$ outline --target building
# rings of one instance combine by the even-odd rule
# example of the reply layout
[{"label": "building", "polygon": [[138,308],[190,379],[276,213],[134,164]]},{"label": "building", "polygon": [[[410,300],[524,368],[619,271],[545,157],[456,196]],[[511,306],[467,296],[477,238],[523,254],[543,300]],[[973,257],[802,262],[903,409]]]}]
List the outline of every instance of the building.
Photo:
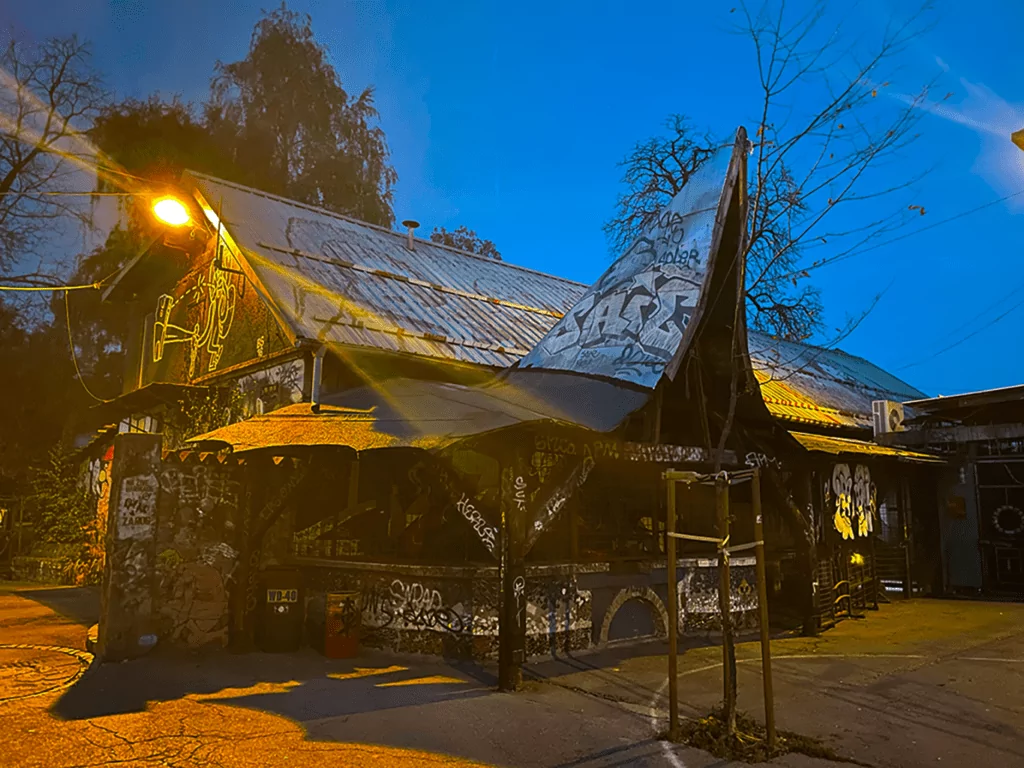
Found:
[{"label": "building", "polygon": [[[267,596],[294,577],[311,644],[323,640],[333,595],[354,595],[360,609],[346,612],[367,643],[400,650],[512,660],[666,632],[665,468],[708,473],[763,467],[771,609],[781,618],[789,610],[809,631],[875,599],[889,560],[898,583],[911,585],[903,524],[911,495],[934,505],[934,493],[919,493],[935,455],[872,442],[872,402],[920,398],[923,394],[860,358],[747,332],[742,306],[746,139],[742,136],[710,160],[643,237],[591,287],[460,251],[198,174],[184,175],[195,225],[172,233],[124,269],[106,290],[107,300],[131,302],[135,313],[124,396],[101,411],[102,422],[123,424],[111,455],[109,429],[87,446],[97,478],[106,472],[111,526],[104,608],[107,656],[137,653],[139,639],[192,645],[252,640]],[[715,548],[688,541],[679,566],[680,627],[683,632],[713,632],[719,623]],[[713,490],[698,484],[678,497],[677,524],[694,535],[715,534]],[[756,621],[753,558],[733,558],[732,605],[741,628]],[[732,542],[753,540],[749,485],[732,489]],[[203,435],[184,434],[199,421],[210,425]],[[282,564],[298,570],[298,578],[273,571]]]},{"label": "building", "polygon": [[937,486],[941,538],[939,546],[942,589],[952,594],[1024,599],[1024,385],[950,396],[912,400],[903,404],[906,410],[902,430],[880,436],[880,441],[945,455],[949,463]]}]

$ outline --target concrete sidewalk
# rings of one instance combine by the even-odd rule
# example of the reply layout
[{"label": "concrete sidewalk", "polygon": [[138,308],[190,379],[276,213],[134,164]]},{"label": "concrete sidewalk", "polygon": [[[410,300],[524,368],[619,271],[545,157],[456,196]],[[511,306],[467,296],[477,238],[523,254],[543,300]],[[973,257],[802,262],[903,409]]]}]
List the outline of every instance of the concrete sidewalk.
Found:
[{"label": "concrete sidewalk", "polygon": [[[920,600],[887,605],[863,619],[846,621],[818,638],[781,638],[772,642],[777,719],[781,728],[820,738],[844,756],[877,766],[933,766],[937,765],[1024,766],[1024,604]],[[667,727],[667,660],[664,643],[630,651],[626,649],[531,666],[530,673],[545,684],[615,702],[628,712],[653,715]],[[679,691],[683,716],[701,716],[721,700],[721,651],[719,647],[688,648],[680,657]],[[740,709],[764,721],[759,644],[741,643],[737,649]]]}]

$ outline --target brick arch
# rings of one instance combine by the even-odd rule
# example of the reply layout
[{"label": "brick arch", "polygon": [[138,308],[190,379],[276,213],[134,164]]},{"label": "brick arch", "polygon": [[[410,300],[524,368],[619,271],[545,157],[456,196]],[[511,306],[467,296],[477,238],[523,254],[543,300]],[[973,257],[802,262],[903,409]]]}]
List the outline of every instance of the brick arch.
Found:
[{"label": "brick arch", "polygon": [[648,604],[652,608],[655,627],[655,635],[660,638],[667,637],[668,615],[663,602],[654,590],[647,586],[631,586],[622,589],[616,594],[604,615],[599,640],[600,645],[607,644],[609,631],[615,615],[622,606],[631,599],[637,599]]}]

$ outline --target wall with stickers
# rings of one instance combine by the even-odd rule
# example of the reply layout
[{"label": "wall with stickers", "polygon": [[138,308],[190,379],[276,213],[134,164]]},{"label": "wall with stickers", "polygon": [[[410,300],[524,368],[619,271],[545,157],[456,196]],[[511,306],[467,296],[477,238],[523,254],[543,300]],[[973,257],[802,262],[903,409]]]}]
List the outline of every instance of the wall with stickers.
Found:
[{"label": "wall with stickers", "polygon": [[[285,349],[285,340],[280,328],[266,304],[245,276],[219,268],[214,262],[211,249],[193,263],[190,271],[173,286],[166,286],[145,310],[146,320],[141,352],[141,382],[143,386],[153,382],[187,383],[236,365],[261,359]],[[226,266],[236,270],[239,266],[228,256]]]}]

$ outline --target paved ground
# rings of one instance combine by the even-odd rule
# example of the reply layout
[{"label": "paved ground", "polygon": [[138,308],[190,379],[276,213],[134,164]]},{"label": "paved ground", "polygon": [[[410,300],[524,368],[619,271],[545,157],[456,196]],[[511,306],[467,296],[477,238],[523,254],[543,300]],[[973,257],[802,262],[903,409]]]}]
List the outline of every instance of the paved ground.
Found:
[{"label": "paved ground", "polygon": [[[841,755],[876,766],[1024,766],[1024,604],[922,600],[890,604],[860,620],[848,620],[818,638],[784,638],[773,641],[773,673],[779,727],[824,739]],[[660,647],[641,657],[599,660],[599,664],[584,658],[536,665],[534,672],[551,683],[616,701],[633,712],[650,712],[652,707],[667,724],[666,659]],[[682,715],[702,714],[721,699],[720,648],[689,648],[680,658],[679,689]],[[763,720],[760,650],[755,642],[738,646],[739,708]]]},{"label": "paved ground", "polygon": [[[694,750],[670,747],[652,738],[664,725],[665,658],[656,646],[635,647],[530,667],[538,681],[514,696],[494,692],[492,670],[376,654],[353,663],[327,660],[316,654],[183,657],[157,657],[96,667],[86,673],[85,632],[97,615],[95,594],[85,590],[0,586],[0,765],[63,768],[106,765],[171,766],[385,766],[492,765],[566,768],[628,765],[721,768],[733,765]],[[783,639],[774,643],[779,719],[784,727],[829,738],[841,753],[878,766],[955,765],[1024,766],[1024,606],[923,602],[888,606],[864,621],[848,622],[817,640]],[[696,713],[716,702],[720,685],[716,649],[696,648],[682,658],[680,687],[685,713]],[[760,672],[756,646],[741,645],[739,678],[742,708],[760,717]],[[792,755],[771,765],[792,768],[822,768],[833,764]]]}]

